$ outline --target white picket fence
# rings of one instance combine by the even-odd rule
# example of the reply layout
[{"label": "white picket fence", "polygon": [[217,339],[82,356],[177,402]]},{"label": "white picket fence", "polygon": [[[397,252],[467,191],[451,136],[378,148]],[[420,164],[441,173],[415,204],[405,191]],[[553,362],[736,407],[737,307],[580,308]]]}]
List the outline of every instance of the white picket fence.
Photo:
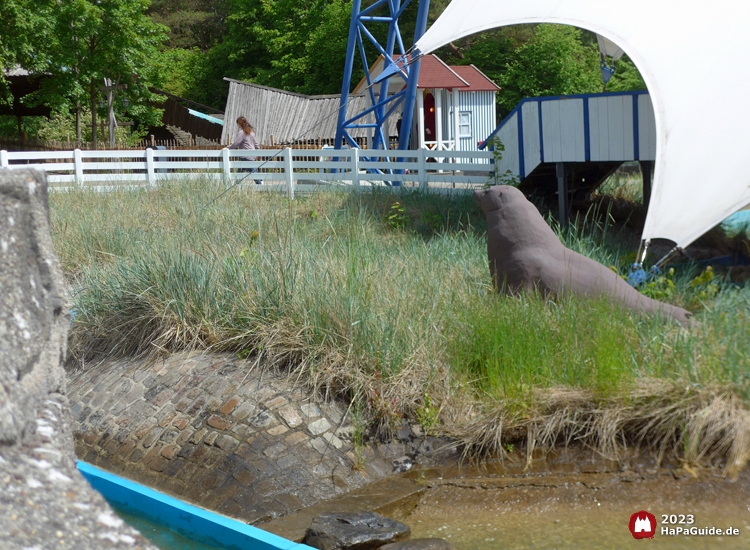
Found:
[{"label": "white picket fence", "polygon": [[[435,158],[436,152],[427,150],[395,151],[348,149],[293,150],[289,148],[274,150],[155,150],[150,148],[142,151],[126,150],[92,151],[81,150],[61,151],[0,152],[0,167],[13,169],[30,168],[46,171],[50,188],[56,189],[85,188],[107,189],[158,186],[161,181],[199,177],[234,183],[239,181],[251,185],[257,179],[268,185],[257,186],[257,190],[283,188],[293,197],[295,189],[322,185],[379,186],[388,185],[427,188],[471,188],[488,183],[493,173],[492,153],[483,151],[439,152],[454,155]],[[258,171],[249,175],[248,170]]]}]

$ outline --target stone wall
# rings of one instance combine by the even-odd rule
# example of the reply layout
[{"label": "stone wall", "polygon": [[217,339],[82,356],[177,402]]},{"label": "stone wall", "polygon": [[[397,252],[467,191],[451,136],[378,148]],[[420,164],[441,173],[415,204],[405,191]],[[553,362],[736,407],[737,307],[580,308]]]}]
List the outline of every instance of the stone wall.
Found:
[{"label": "stone wall", "polygon": [[11,171],[2,169],[0,173],[0,477],[3,489],[0,493],[0,530],[3,548],[24,549],[150,548],[140,534],[117,518],[100,495],[92,489],[75,468],[70,412],[65,394],[65,378],[61,363],[65,356],[69,317],[66,307],[65,284],[51,243],[46,179],[42,173],[30,171]]},{"label": "stone wall", "polygon": [[75,435],[77,455],[85,461],[199,505],[251,523],[261,523],[322,501],[393,473],[393,460],[434,445],[432,438],[418,438],[406,428],[401,441],[355,449],[353,441],[354,428],[340,405],[316,401],[310,393],[281,374],[273,374],[249,360],[241,361],[230,355],[178,355],[149,365],[136,361],[110,361],[69,375],[69,389],[76,419]]}]

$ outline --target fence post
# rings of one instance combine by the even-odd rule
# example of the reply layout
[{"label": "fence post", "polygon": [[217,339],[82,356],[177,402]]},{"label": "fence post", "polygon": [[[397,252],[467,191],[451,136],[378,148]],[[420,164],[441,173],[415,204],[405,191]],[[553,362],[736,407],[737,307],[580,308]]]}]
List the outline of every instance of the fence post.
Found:
[{"label": "fence post", "polygon": [[147,178],[148,182],[151,187],[156,187],[156,182],[154,166],[154,150],[150,147],[146,149],[146,158]]},{"label": "fence post", "polygon": [[229,148],[222,148],[222,162],[223,174],[225,183],[228,183],[230,178],[230,167]]},{"label": "fence post", "polygon": [[418,161],[419,183],[420,189],[425,190],[427,187],[427,164],[426,160],[427,156],[427,150],[422,148],[418,149]]},{"label": "fence post", "polygon": [[74,160],[75,176],[75,180],[77,185],[82,188],[84,185],[83,164],[82,159],[82,151],[77,148],[74,151]]},{"label": "fence post", "polygon": [[360,186],[359,171],[359,148],[350,148],[351,156],[351,172],[352,184],[355,188],[356,191],[358,191]]},{"label": "fence post", "polygon": [[287,184],[288,188],[288,195],[290,200],[294,200],[294,178],[292,158],[292,149],[287,147],[284,151],[284,170]]},{"label": "fence post", "polygon": [[9,167],[8,155],[8,151],[4,150],[0,150],[0,167],[5,168]]}]

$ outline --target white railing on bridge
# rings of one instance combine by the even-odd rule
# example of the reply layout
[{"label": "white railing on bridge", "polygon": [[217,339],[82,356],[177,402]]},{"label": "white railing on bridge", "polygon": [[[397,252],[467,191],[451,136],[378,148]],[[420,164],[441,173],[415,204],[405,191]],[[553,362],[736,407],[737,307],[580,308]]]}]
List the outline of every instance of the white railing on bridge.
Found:
[{"label": "white railing on bridge", "polygon": [[115,188],[158,186],[161,181],[199,177],[234,183],[244,178],[243,183],[251,184],[257,179],[268,185],[263,188],[286,188],[291,196],[298,185],[344,184],[356,187],[363,186],[401,185],[411,187],[472,187],[488,183],[493,175],[492,153],[483,151],[441,151],[440,158],[434,158],[435,152],[426,150],[395,151],[347,149],[295,150],[290,148],[274,150],[149,150],[67,151],[0,152],[0,166],[9,169],[30,168],[46,171],[50,188],[68,189],[72,187]]}]

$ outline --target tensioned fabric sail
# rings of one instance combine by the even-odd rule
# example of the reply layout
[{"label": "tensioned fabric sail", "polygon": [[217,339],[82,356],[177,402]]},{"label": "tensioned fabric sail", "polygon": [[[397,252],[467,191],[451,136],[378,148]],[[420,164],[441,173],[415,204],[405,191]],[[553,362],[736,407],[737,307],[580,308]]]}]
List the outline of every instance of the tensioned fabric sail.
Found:
[{"label": "tensioned fabric sail", "polygon": [[683,248],[730,215],[750,203],[750,65],[744,61],[744,55],[750,52],[750,2],[746,0],[716,0],[712,2],[689,2],[677,0],[454,0],[415,46],[423,55],[461,37],[500,26],[543,22],[567,24],[593,31],[620,46],[638,67],[648,87],[655,111],[657,138],[656,170],[643,239],[666,238]]},{"label": "tensioned fabric sail", "polygon": [[612,57],[615,62],[620,59],[624,53],[623,49],[606,38],[602,36],[597,34],[597,40],[600,52],[604,55]]}]

